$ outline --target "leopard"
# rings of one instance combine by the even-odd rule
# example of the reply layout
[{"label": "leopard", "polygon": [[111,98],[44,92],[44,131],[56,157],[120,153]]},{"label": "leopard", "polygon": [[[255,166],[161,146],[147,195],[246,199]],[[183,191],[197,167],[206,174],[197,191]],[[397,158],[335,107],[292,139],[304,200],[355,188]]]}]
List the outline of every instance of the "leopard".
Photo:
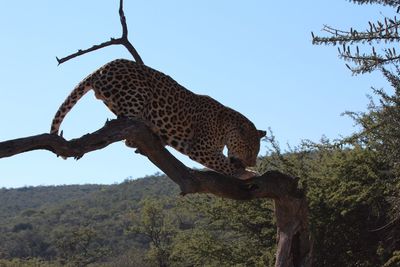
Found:
[{"label": "leopard", "polygon": [[[125,59],[116,59],[104,65],[82,80],[72,91],[58,109],[52,121],[50,134],[58,134],[62,122],[67,114],[87,91],[93,90],[96,98],[102,101],[116,116],[143,120],[161,140],[164,145],[173,148],[209,169],[227,175],[245,179],[257,175],[248,168],[255,166],[260,148],[260,140],[266,135],[266,131],[258,130],[252,122],[240,113],[226,106],[209,96],[197,94],[187,89],[169,76],[144,64]],[[129,147],[134,147],[134,140],[127,139],[124,143]]]}]

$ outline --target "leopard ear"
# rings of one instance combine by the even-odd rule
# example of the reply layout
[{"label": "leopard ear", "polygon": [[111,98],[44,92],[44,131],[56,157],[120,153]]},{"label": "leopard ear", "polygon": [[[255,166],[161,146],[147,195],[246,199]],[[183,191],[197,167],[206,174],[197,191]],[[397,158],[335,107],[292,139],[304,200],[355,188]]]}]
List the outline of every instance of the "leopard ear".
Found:
[{"label": "leopard ear", "polygon": [[258,133],[260,139],[266,136],[266,131],[262,130],[258,130],[257,129]]}]

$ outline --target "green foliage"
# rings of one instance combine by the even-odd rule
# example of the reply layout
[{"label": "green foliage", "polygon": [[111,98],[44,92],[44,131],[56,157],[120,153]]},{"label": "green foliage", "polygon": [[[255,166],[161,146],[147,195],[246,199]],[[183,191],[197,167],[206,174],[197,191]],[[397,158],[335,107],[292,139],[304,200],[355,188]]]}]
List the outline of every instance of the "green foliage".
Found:
[{"label": "green foliage", "polygon": [[[132,181],[127,181],[119,185],[103,186],[94,185],[13,189],[2,189],[0,196],[0,259],[38,259],[48,262],[57,262],[61,264],[72,264],[72,266],[83,266],[92,263],[107,262],[111,260],[122,261],[123,254],[133,247],[138,251],[146,250],[149,244],[148,240],[142,236],[133,234],[128,231],[134,223],[131,215],[140,213],[142,205],[141,200],[145,197],[177,195],[177,187],[165,177],[154,176]],[[14,207],[17,203],[19,207],[18,211],[11,211],[8,207]],[[59,193],[60,199],[55,199]]]},{"label": "green foliage", "polygon": [[[26,208],[14,216],[0,216],[0,257],[4,262],[23,261],[29,264],[36,261],[56,265],[89,266],[186,266],[190,264],[196,266],[250,266],[261,266],[270,265],[273,261],[275,245],[272,204],[268,201],[237,202],[206,196],[179,197],[177,187],[165,177],[156,176],[132,181],[127,181],[119,185],[103,186],[84,195],[64,192],[74,197],[63,202],[48,203],[43,196],[42,203],[35,208],[27,204],[32,196],[46,190],[52,198],[52,189],[60,190],[58,187],[39,188],[36,193],[34,188],[30,188],[31,193],[26,197],[24,190],[9,190],[7,194],[14,194]],[[0,202],[8,206],[9,196],[0,195]],[[79,187],[65,187],[64,191],[75,190],[79,191]]]},{"label": "green foliage", "polygon": [[[0,209],[0,213],[6,217],[14,216],[18,214],[22,211],[24,211],[24,216],[29,217],[33,215],[39,207],[45,207],[47,203],[55,204],[62,203],[67,200],[72,199],[79,199],[90,193],[100,190],[103,186],[99,185],[65,185],[66,186],[43,187],[45,186],[33,187],[24,187],[16,189],[6,189],[4,188],[0,189],[0,196],[1,202]],[[30,202],[25,200],[30,199]]]},{"label": "green foliage", "polygon": [[58,252],[58,256],[61,263],[67,263],[72,264],[76,266],[84,266],[88,264],[100,261],[105,257],[103,256],[109,255],[109,249],[100,245],[105,241],[100,238],[95,230],[88,227],[78,227],[74,229],[69,229],[69,231],[55,232],[54,235],[55,241],[55,246]]},{"label": "green foliage", "polygon": [[390,216],[392,205],[391,201],[393,184],[389,182],[394,180],[393,172],[387,172],[390,166],[377,150],[372,148],[366,143],[362,143],[353,139],[353,143],[333,143],[323,138],[319,144],[305,142],[300,146],[282,154],[273,136],[270,136],[271,147],[270,156],[265,158],[261,165],[263,171],[277,168],[282,171],[300,177],[300,182],[307,190],[307,197],[309,201],[311,230],[314,236],[314,253],[316,266],[382,266],[395,245],[386,243],[388,234],[379,229],[393,219]]},{"label": "green foliage", "polygon": [[133,232],[145,235],[150,241],[150,247],[146,255],[146,259],[149,264],[162,267],[169,266],[169,259],[171,252],[171,247],[172,239],[175,234],[176,228],[172,217],[170,213],[167,213],[167,208],[173,203],[169,204],[169,199],[165,198],[160,200],[150,199],[144,199],[141,203],[142,207],[140,217],[140,224],[133,228]]},{"label": "green foliage", "polygon": [[390,217],[390,221],[386,223],[382,230],[387,238],[384,246],[390,248],[389,251],[399,250],[400,248],[400,189],[400,99],[400,72],[398,67],[394,73],[382,68],[383,73],[394,88],[394,92],[391,96],[382,90],[373,90],[379,97],[379,104],[375,104],[372,100],[369,106],[368,111],[363,113],[352,113],[350,114],[358,124],[362,126],[362,131],[358,133],[351,138],[359,140],[362,145],[377,153],[377,158],[386,165],[379,174],[380,183],[386,185],[384,194],[390,205],[390,209],[387,212]]},{"label": "green foliage", "polygon": [[6,260],[0,259],[0,267],[58,267],[62,266],[58,263],[47,262],[37,259],[32,259],[26,260],[18,259]]},{"label": "green foliage", "polygon": [[180,205],[180,209],[185,208],[197,213],[203,219],[193,222],[187,222],[183,224],[192,226],[184,230],[179,231],[174,243],[173,255],[174,265],[179,266],[186,266],[190,264],[198,266],[270,266],[273,261],[273,253],[275,249],[275,230],[273,224],[273,214],[271,202],[264,200],[256,200],[244,202],[235,201],[208,196],[193,196],[181,201]]},{"label": "green foliage", "polygon": [[394,89],[394,94],[390,95],[383,90],[378,90],[374,89],[374,93],[379,97],[379,105],[371,101],[367,112],[356,113],[352,112],[348,113],[356,122],[358,124],[362,126],[362,131],[355,138],[361,140],[363,144],[378,152],[383,160],[389,165],[388,170],[392,170],[396,172],[396,176],[399,177],[400,171],[400,145],[400,70],[393,72],[383,69],[383,73]]},{"label": "green foliage", "polygon": [[[356,190],[354,197],[350,198],[351,203],[360,204],[359,200],[368,205],[363,209],[369,216],[361,216],[371,227],[375,225],[374,220],[379,221],[382,226],[370,231],[372,237],[380,245],[374,245],[377,249],[376,258],[379,265],[390,266],[398,266],[398,253],[400,246],[400,139],[400,58],[395,49],[400,40],[398,34],[400,23],[394,14],[392,17],[385,17],[375,22],[369,22],[366,30],[358,31],[352,28],[348,31],[343,31],[327,26],[322,29],[329,33],[328,37],[313,36],[313,44],[324,44],[343,45],[338,51],[341,58],[354,64],[352,67],[348,66],[354,74],[369,72],[378,68],[393,87],[395,93],[389,94],[381,89],[374,89],[374,93],[379,97],[379,104],[375,103],[372,99],[367,111],[359,113],[347,112],[361,128],[361,131],[348,138],[337,142],[338,148],[345,146],[353,150],[357,149],[367,156],[364,164],[358,164],[350,167],[359,169],[361,173],[354,173],[351,168],[345,171],[353,177],[360,177],[355,181],[354,188],[349,186],[349,190]],[[389,0],[352,0],[352,2],[360,4],[375,4],[393,7],[395,12],[399,12],[399,1]],[[361,177],[364,169],[364,177],[370,178],[371,183],[367,186],[357,183]],[[350,225],[357,226],[356,231],[364,224],[358,222]],[[373,51],[369,53],[359,52],[368,47]],[[391,256],[393,257],[385,263],[382,259]],[[387,64],[392,67],[390,71],[386,68]],[[375,261],[370,260],[367,264],[371,264]],[[365,238],[361,234],[358,238]],[[342,199],[340,194],[337,199]],[[363,214],[361,209],[358,214]],[[379,44],[378,49],[374,47]],[[356,264],[363,266],[360,262]],[[363,244],[353,244],[358,246]]]}]

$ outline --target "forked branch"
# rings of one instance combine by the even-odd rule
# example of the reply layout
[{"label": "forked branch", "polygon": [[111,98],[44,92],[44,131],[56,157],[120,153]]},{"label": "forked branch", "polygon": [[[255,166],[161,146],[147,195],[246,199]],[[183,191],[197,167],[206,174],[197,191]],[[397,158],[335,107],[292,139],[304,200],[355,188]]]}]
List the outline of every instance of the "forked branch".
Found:
[{"label": "forked branch", "polygon": [[131,54],[137,63],[144,64],[144,63],[137,51],[128,39],[128,29],[125,15],[123,9],[123,0],[120,0],[119,12],[120,20],[122,28],[122,36],[119,38],[110,38],[110,40],[97,45],[94,45],[90,48],[82,50],[82,49],[78,50],[77,52],[67,56],[60,59],[56,57],[59,65],[73,58],[102,48],[113,45],[123,45]]}]

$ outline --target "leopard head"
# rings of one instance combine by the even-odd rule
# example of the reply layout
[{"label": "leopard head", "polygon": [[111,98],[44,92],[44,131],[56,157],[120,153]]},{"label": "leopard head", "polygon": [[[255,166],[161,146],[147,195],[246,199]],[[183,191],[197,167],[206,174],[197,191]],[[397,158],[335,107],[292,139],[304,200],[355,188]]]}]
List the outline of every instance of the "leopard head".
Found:
[{"label": "leopard head", "polygon": [[228,133],[226,137],[227,138],[228,158],[230,159],[231,163],[235,164],[239,168],[243,168],[256,165],[257,156],[259,152],[260,148],[260,140],[266,135],[266,131],[261,130],[257,130],[253,123],[247,120],[240,120],[240,123],[237,124],[235,128]]}]

